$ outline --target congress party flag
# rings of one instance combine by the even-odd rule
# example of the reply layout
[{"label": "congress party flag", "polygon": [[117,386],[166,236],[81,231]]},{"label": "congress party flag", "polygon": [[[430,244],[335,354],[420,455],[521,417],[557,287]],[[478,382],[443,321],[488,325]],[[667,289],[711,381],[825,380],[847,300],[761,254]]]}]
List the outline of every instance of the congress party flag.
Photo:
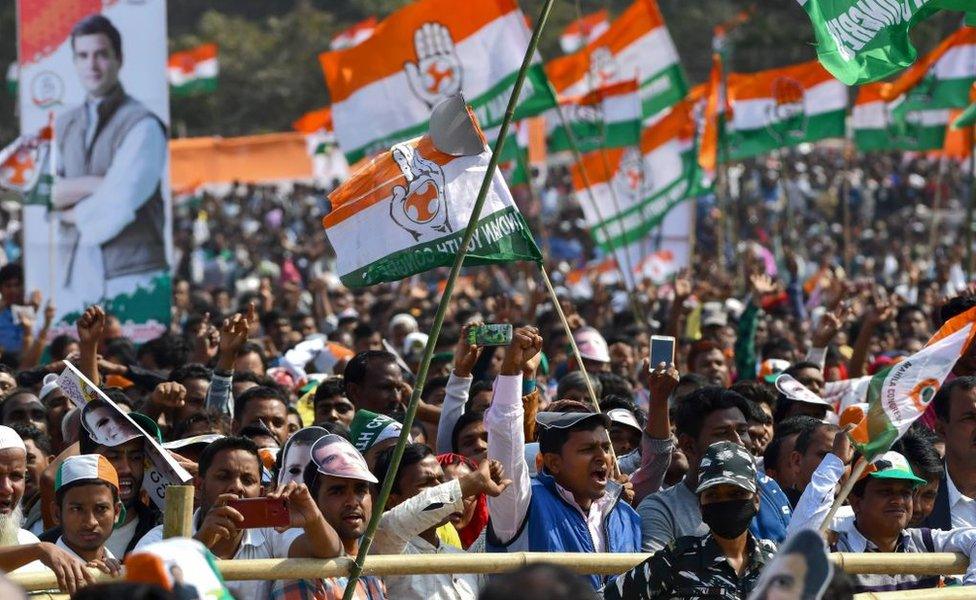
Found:
[{"label": "congress party flag", "polygon": [[169,56],[167,70],[172,95],[185,96],[201,93],[211,93],[215,91],[219,72],[218,49],[217,44],[207,43],[188,50],[174,53]]},{"label": "congress party flag", "polygon": [[[438,267],[453,265],[491,156],[483,134],[472,119],[471,124],[481,141],[481,152],[453,157],[436,147],[430,133],[420,138],[400,143],[373,159],[330,195],[332,210],[322,221],[337,256],[337,269],[344,286],[359,287],[394,281]],[[524,260],[541,261],[541,254],[500,173],[497,169],[492,175],[491,187],[465,260],[465,265],[493,264]]]},{"label": "congress party flag", "polygon": [[610,24],[607,10],[603,9],[580,18],[569,24],[560,36],[560,46],[564,53],[572,53],[599,37],[608,29]]},{"label": "congress party flag", "polygon": [[[866,414],[843,414],[841,421],[857,423],[850,435],[855,446],[869,462],[889,449],[926,410],[938,390],[959,358],[964,355],[976,335],[976,308],[972,308],[946,322],[921,350],[899,362],[874,374],[867,390],[868,409]],[[847,411],[857,411],[858,407],[851,407]]]},{"label": "congress party flag", "polygon": [[[407,5],[380,23],[371,37],[356,47],[321,54],[319,58],[331,96],[336,136],[350,163],[388,148],[395,143],[425,134],[431,109],[443,99],[461,92],[473,109],[480,125],[486,129],[498,126],[501,122],[530,38],[530,32],[515,0],[488,0],[476,2],[457,2],[453,0],[422,0]],[[529,70],[515,114],[516,119],[534,115],[554,106],[555,100],[540,63],[536,62]]]},{"label": "congress party flag", "polygon": [[371,37],[375,31],[377,25],[377,21],[376,17],[370,17],[353,25],[337,35],[330,41],[330,50],[339,50],[356,46]]},{"label": "congress party flag", "polygon": [[49,125],[42,128],[37,135],[19,137],[11,144],[0,150],[0,189],[7,189],[23,194],[25,203],[48,205],[50,198],[51,186],[53,182],[50,159],[53,136],[53,128]]},{"label": "congress party flag", "polygon": [[970,90],[976,80],[976,27],[962,27],[890,84],[881,89],[884,98],[890,100],[905,95],[904,110],[913,109],[962,108],[969,104]]},{"label": "congress party flag", "polygon": [[[642,109],[637,80],[627,80],[596,89],[581,97],[560,98],[560,108],[580,152],[588,152],[601,148],[618,148],[637,145],[640,138]],[[571,150],[570,135],[556,114],[554,118],[547,118],[548,136],[548,149],[553,152]]]},{"label": "congress party flag", "polygon": [[611,84],[633,79],[639,80],[643,117],[650,117],[673,105],[685,96],[687,85],[677,52],[657,4],[656,0],[636,0],[633,4],[612,23],[608,30],[576,53],[553,60],[546,64],[546,72],[559,96],[582,96],[595,89]]},{"label": "congress party flag", "polygon": [[306,113],[292,123],[293,129],[305,135],[309,154],[313,156],[326,153],[335,146],[335,140],[331,107],[323,107]]},{"label": "congress party flag", "polygon": [[847,87],[833,77],[816,61],[754,73],[732,73],[727,77],[728,93],[733,112],[729,140],[729,158],[735,160],[762,154],[774,149],[835,137],[844,137],[848,92]]},{"label": "congress party flag", "polygon": [[704,89],[705,96],[703,110],[704,121],[699,144],[698,157],[698,162],[705,174],[712,180],[715,176],[719,159],[719,146],[724,143],[725,122],[729,117],[731,111],[728,105],[728,98],[722,76],[723,66],[722,55],[716,51],[713,55],[713,62],[708,84]]},{"label": "congress party flag", "polygon": [[678,103],[664,118],[642,132],[640,147],[599,150],[584,154],[581,163],[574,165],[571,170],[575,194],[584,212],[584,218],[594,240],[601,249],[608,251],[640,240],[661,223],[667,213],[677,204],[696,191],[698,173],[694,141],[695,131],[690,102]]},{"label": "congress party flag", "polygon": [[885,84],[879,82],[860,86],[852,113],[853,138],[856,145],[862,152],[892,150],[902,150],[917,151],[941,149],[944,143],[949,117],[949,109],[926,109],[899,111],[900,101],[889,103],[882,98],[882,89]]}]

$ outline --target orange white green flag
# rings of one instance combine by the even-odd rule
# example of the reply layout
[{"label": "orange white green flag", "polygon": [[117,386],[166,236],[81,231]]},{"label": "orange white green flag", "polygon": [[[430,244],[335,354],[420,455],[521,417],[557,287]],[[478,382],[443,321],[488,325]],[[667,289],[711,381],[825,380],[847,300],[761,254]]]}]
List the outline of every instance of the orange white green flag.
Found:
[{"label": "orange white green flag", "polygon": [[[480,153],[453,156],[438,148],[430,134],[398,144],[374,158],[331,194],[332,211],[322,219],[326,234],[336,253],[336,268],[343,284],[349,287],[360,287],[399,280],[434,268],[453,264],[491,157],[484,135],[469,112],[469,123],[480,140]],[[500,172],[496,168],[464,265],[478,265],[541,260],[541,254]]]},{"label": "orange white green flag", "polygon": [[[460,91],[474,111],[481,126],[487,129],[498,126],[501,122],[530,39],[530,33],[523,14],[514,0],[482,0],[475,2],[459,2],[455,0],[421,0],[407,5],[382,21],[370,38],[355,47],[320,54],[319,59],[331,97],[333,118],[338,143],[351,164],[362,158],[387,149],[393,144],[424,134],[432,107]],[[535,57],[527,75],[514,117],[519,119],[537,114],[556,105],[539,58]]]},{"label": "orange white green flag", "polygon": [[576,51],[601,35],[609,28],[609,18],[607,9],[603,9],[584,16],[570,23],[560,36],[560,46],[564,53],[571,53]]},{"label": "orange white green flag", "polygon": [[969,103],[970,90],[976,79],[976,27],[968,27],[964,26],[944,40],[941,44],[898,77],[895,81],[883,88],[883,97],[890,101],[904,95],[903,110],[950,108],[965,108]]},{"label": "orange white green flag", "polygon": [[673,105],[685,96],[687,85],[678,54],[657,4],[656,0],[635,0],[610,26],[608,30],[576,53],[555,59],[546,64],[546,72],[558,95],[567,97],[582,96],[597,88],[627,80],[638,79],[643,117],[650,117]]},{"label": "orange white green flag", "polygon": [[185,96],[200,93],[211,93],[216,90],[219,71],[218,48],[216,44],[208,43],[183,51],[174,53],[169,56],[167,69],[171,92],[176,96]]},{"label": "orange white green flag", "polygon": [[845,136],[845,121],[848,102],[848,88],[829,73],[816,61],[753,73],[731,73],[728,77],[728,94],[733,112],[728,140],[729,159],[735,160],[759,155],[775,149],[828,138]]},{"label": "orange white green flag", "polygon": [[850,434],[855,446],[869,462],[889,449],[927,409],[934,396],[958,360],[966,353],[976,336],[976,308],[972,308],[946,322],[921,350],[872,376],[866,395],[868,406],[866,414],[856,406],[849,407],[842,416],[840,421],[857,424]]},{"label": "orange white green flag", "polygon": [[852,112],[851,120],[855,145],[863,152],[885,150],[901,150],[918,151],[939,149],[943,147],[949,119],[949,109],[922,109],[902,111],[898,110],[903,98],[895,102],[887,102],[882,96],[883,83],[873,83],[860,86]]},{"label": "orange white green flag", "polygon": [[[637,81],[628,80],[598,88],[581,97],[560,98],[560,108],[580,152],[588,152],[601,148],[618,148],[637,145],[640,139],[642,110]],[[548,149],[553,152],[571,150],[570,137],[556,114],[554,118],[547,118]]]},{"label": "orange white green flag", "polygon": [[376,29],[377,21],[376,17],[371,17],[356,23],[337,35],[330,41],[330,50],[339,50],[356,46],[371,37]]}]

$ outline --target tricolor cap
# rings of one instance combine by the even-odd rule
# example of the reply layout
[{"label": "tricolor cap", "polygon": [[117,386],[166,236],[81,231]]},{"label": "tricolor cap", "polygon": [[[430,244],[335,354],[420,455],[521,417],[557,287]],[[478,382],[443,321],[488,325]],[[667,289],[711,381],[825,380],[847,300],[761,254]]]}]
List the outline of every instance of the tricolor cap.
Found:
[{"label": "tricolor cap", "polygon": [[213,556],[206,547],[195,539],[175,537],[144,546],[126,556],[125,561],[125,581],[150,584],[172,592],[179,584],[183,591],[195,590],[197,595],[189,594],[195,598],[205,598],[215,600],[233,600],[234,596],[227,590]]},{"label": "tricolor cap", "polygon": [[610,362],[609,352],[607,343],[601,334],[595,329],[591,327],[583,327],[574,334],[574,339],[579,350],[581,358],[606,363]]},{"label": "tricolor cap", "polygon": [[19,434],[14,430],[8,426],[0,425],[0,450],[13,449],[18,449],[26,451],[26,446]]},{"label": "tricolor cap", "polygon": [[779,375],[775,380],[775,386],[778,392],[787,398],[788,400],[793,401],[826,406],[832,410],[833,406],[827,401],[822,398],[811,391],[789,374],[783,374]]},{"label": "tricolor cap", "polygon": [[402,430],[402,424],[388,416],[365,410],[358,410],[350,426],[350,436],[356,449],[361,453],[365,453],[376,444],[391,438],[398,438]]},{"label": "tricolor cap", "polygon": [[99,454],[85,454],[67,457],[59,466],[56,474],[55,487],[56,492],[66,486],[79,481],[103,481],[110,484],[117,490],[119,489],[119,480],[116,470],[106,458]]},{"label": "tricolor cap", "polygon": [[354,479],[376,484],[379,480],[370,472],[366,462],[362,455],[349,441],[339,435],[329,434],[318,439],[313,446],[311,452],[311,458],[316,467],[318,473],[334,477],[349,479]]},{"label": "tricolor cap", "polygon": [[784,371],[790,367],[790,362],[783,359],[776,359],[773,358],[762,361],[757,375],[768,383],[775,383],[777,377]]},{"label": "tricolor cap", "polygon": [[868,476],[877,479],[890,479],[907,481],[913,484],[913,488],[921,485],[925,485],[927,481],[915,475],[910,465],[905,457],[900,453],[893,451],[888,451],[883,454],[873,461],[867,468],[861,478]]}]

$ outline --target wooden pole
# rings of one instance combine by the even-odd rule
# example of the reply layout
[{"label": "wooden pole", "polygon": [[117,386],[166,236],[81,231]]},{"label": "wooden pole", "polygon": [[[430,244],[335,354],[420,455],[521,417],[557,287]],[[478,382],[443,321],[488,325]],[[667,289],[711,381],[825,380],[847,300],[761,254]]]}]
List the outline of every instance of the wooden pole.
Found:
[{"label": "wooden pole", "polygon": [[970,180],[969,199],[967,204],[964,237],[966,248],[966,262],[965,271],[967,281],[971,281],[974,273],[973,230],[974,209],[976,209],[976,125],[971,130],[971,138],[968,143],[970,151]]},{"label": "wooden pole", "polygon": [[191,485],[171,485],[166,488],[165,498],[163,530],[163,538],[180,537],[189,537],[193,536],[192,517],[194,510],[193,504],[195,487]]},{"label": "wooden pole", "polygon": [[[851,474],[838,494],[824,520],[820,526],[820,531],[825,532],[829,527],[830,523],[837,512],[850,493],[852,489],[865,470],[868,465],[867,461],[861,458],[854,467]],[[843,435],[847,433],[840,433]]]},{"label": "wooden pole", "polygon": [[[420,555],[373,555],[366,559],[362,572],[369,575],[386,576],[417,574],[471,573],[484,574],[507,572],[530,564],[545,563],[564,566],[576,573],[610,575],[623,573],[650,557],[645,553],[550,553],[514,552],[510,553],[479,553]],[[968,559],[965,555],[952,553],[832,553],[831,560],[848,574],[876,574],[957,575],[966,573]],[[344,557],[333,559],[292,559],[218,560],[214,563],[226,581],[327,578],[347,576],[354,564],[353,558]],[[10,573],[5,576],[28,591],[49,590],[58,588],[54,572],[46,570]],[[97,581],[112,581],[112,577],[91,569]]]},{"label": "wooden pole", "polygon": [[[588,394],[596,412],[602,412],[600,408],[599,400],[586,369],[571,328],[560,304],[548,273],[544,265],[540,263],[540,271],[556,312],[563,326],[569,340],[571,347],[584,378]],[[610,451],[614,477],[619,475],[619,467],[615,453],[611,444]]]},{"label": "wooden pole", "polygon": [[956,586],[951,587],[932,589],[909,590],[886,592],[869,592],[857,594],[853,596],[854,600],[897,600],[926,599],[933,598],[937,600],[947,599],[972,599],[976,598],[976,587],[972,586]]},{"label": "wooden pole", "polygon": [[537,50],[540,38],[555,0],[546,0],[532,32],[520,69],[514,82],[503,119],[499,127],[496,141],[467,225],[460,241],[459,249],[449,275],[429,332],[429,340],[424,349],[412,394],[404,416],[401,432],[391,458],[390,467],[373,504],[371,517],[361,541],[355,562],[351,567],[342,600],[352,600],[367,556],[393,486],[393,482],[399,467],[427,378],[428,371],[453,292],[495,174],[508,132],[527,74]]}]

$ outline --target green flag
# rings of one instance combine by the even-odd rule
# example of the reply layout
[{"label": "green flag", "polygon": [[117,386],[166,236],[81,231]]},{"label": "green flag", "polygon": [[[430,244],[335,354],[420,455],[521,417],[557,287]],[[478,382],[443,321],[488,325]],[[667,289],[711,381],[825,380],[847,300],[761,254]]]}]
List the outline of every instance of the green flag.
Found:
[{"label": "green flag", "polygon": [[976,102],[973,102],[964,112],[960,114],[952,124],[953,129],[960,129],[976,125]]},{"label": "green flag", "polygon": [[825,68],[840,81],[848,85],[860,84],[880,80],[909,66],[917,59],[917,52],[909,38],[909,30],[918,22],[927,18],[941,9],[954,9],[971,0],[831,0],[798,0],[810,18],[816,37],[818,58]]}]

